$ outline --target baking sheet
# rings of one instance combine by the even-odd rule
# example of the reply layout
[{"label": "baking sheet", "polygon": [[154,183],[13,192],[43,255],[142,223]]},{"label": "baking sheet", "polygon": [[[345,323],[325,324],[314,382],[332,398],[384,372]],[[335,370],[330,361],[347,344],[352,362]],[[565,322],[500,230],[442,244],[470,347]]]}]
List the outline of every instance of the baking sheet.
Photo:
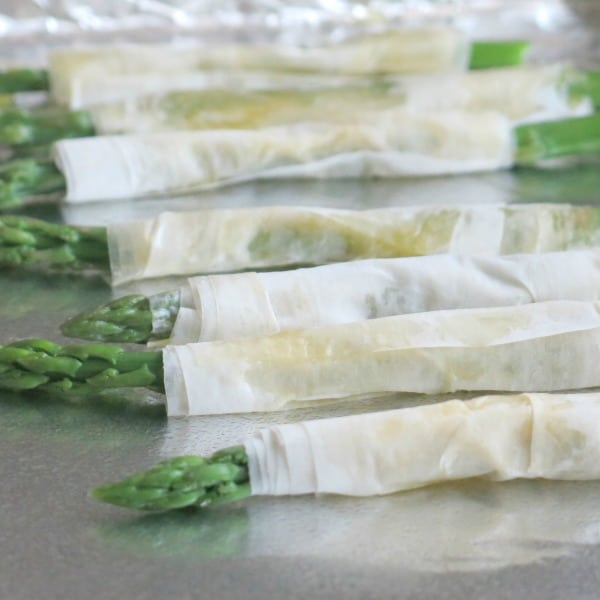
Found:
[{"label": "baking sheet", "polygon": [[[475,482],[438,486],[387,497],[359,499],[329,497],[257,498],[229,506],[169,514],[143,515],[97,503],[87,497],[88,489],[180,453],[205,453],[235,443],[264,423],[404,406],[421,400],[407,396],[352,405],[272,414],[166,420],[160,396],[136,389],[78,401],[47,397],[31,398],[0,392],[0,507],[2,557],[0,564],[0,599],[137,598],[151,600],[167,598],[443,598],[447,599],[484,598],[597,598],[597,564],[600,557],[600,482],[561,482],[523,481],[504,483]],[[255,203],[317,203],[362,207],[425,201],[443,196],[449,201],[507,202],[544,201],[598,202],[600,172],[596,164],[558,172],[525,171],[422,181],[391,181],[263,183],[187,198],[113,204],[101,220],[98,207],[83,207],[74,215],[54,204],[28,209],[27,213],[54,221],[95,222],[130,218],[133,213],[151,214],[168,206],[183,210],[219,204],[244,205]],[[2,341],[41,335],[61,341],[57,326],[69,316],[134,289],[111,290],[101,276],[0,272],[0,329]],[[136,292],[151,293],[175,286],[177,279],[138,283]]]},{"label": "baking sheet", "polygon": [[[20,396],[0,391],[0,545],[0,599],[180,599],[353,598],[535,599],[597,598],[600,551],[600,482],[474,482],[443,485],[382,498],[354,499],[329,497],[255,498],[227,507],[146,516],[94,502],[87,496],[89,489],[174,455],[191,452],[206,453],[234,443],[269,421],[292,420],[409,405],[420,399],[407,396],[327,410],[167,420],[160,396],[138,390],[112,393],[83,400]],[[358,208],[437,202],[548,202],[599,203],[600,169],[595,163],[560,171],[521,171],[429,180],[369,181],[261,182],[194,196],[87,206],[61,206],[51,203],[28,207],[21,212],[56,222],[91,224],[151,216],[165,209],[190,210],[201,207],[297,204]],[[170,39],[182,36],[176,10],[164,13],[165,2],[88,2],[31,0],[0,2],[0,55],[4,60],[42,62],[47,46],[85,39],[109,41],[125,35]],[[150,294],[177,286],[177,279],[140,282],[112,291],[101,275],[37,274],[17,270],[0,273],[0,343],[27,337],[47,337],[61,342],[58,325],[72,315],[129,292]],[[536,9],[518,26],[544,34],[540,54],[546,60],[573,52],[579,65],[597,65],[598,47],[594,26],[597,2],[551,2],[510,3]],[[329,11],[327,19],[287,21],[294,26],[281,30],[276,16],[256,24],[256,36],[282,31],[289,41],[310,32],[309,40],[342,35],[352,25],[370,23],[367,11],[347,12],[347,3],[314,0],[313,5]],[[462,11],[468,2],[439,1],[436,14],[476,31],[515,31],[515,21],[496,17],[474,19]],[[196,21],[188,21],[186,34],[207,30],[215,3],[182,1],[177,7],[198,8]],[[365,2],[367,6],[398,10],[422,19],[425,2]],[[247,2],[220,3],[229,33],[240,37],[240,22],[230,16]],[[256,2],[269,15],[287,4]],[[312,3],[287,3],[289,16],[297,9]],[[471,2],[488,9],[501,2]]]}]

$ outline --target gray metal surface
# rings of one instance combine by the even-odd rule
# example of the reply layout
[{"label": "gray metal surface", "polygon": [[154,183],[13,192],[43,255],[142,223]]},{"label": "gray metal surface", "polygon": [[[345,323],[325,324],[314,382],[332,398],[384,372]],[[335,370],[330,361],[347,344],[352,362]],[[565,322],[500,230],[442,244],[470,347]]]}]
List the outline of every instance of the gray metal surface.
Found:
[{"label": "gray metal surface", "polygon": [[[166,420],[160,397],[141,391],[80,400],[0,394],[0,600],[107,599],[267,599],[355,598],[532,599],[597,598],[600,581],[600,482],[516,482],[501,484],[476,482],[439,486],[383,498],[254,498],[237,505],[210,510],[146,516],[97,503],[86,496],[93,486],[145,467],[165,457],[190,452],[206,452],[236,442],[268,420],[257,415]],[[548,201],[597,202],[600,177],[597,165],[563,172],[500,174],[419,182],[258,184],[184,200],[115,204],[70,210],[49,206],[26,211],[51,220],[78,222],[110,221],[158,211],[169,205],[184,210],[199,206],[284,202],[363,206],[432,201]],[[111,290],[101,276],[49,275],[17,271],[0,273],[0,342],[42,335],[59,341],[58,326],[67,317],[130,290]],[[329,409],[328,414],[340,414],[389,406],[389,401]],[[269,416],[272,420],[293,420],[326,413],[297,411]],[[173,281],[142,284],[146,293],[173,286]]]}]

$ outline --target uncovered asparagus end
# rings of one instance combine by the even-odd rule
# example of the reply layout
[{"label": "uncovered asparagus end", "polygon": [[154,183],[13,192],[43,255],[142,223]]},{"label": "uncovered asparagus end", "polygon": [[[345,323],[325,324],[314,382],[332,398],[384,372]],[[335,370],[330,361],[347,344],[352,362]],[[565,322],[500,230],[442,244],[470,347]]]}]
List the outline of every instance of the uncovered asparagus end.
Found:
[{"label": "uncovered asparagus end", "polygon": [[47,393],[69,394],[78,396],[93,393],[97,393],[108,388],[143,387],[164,392],[164,382],[162,352],[142,352],[128,351],[113,345],[89,344],[74,346],[63,346],[44,339],[27,339],[0,346],[0,389],[13,392],[40,391]]},{"label": "uncovered asparagus end", "polygon": [[39,161],[32,158],[24,158],[10,161],[0,166],[0,209],[11,209],[21,206],[27,197],[47,194],[64,191],[65,183],[64,178],[58,169],[48,160]]},{"label": "uncovered asparagus end", "polygon": [[570,156],[588,156],[600,153],[600,113],[586,117],[571,118],[540,123],[523,124],[515,129],[517,142],[516,163],[520,165],[534,164],[540,161]]},{"label": "uncovered asparagus end", "polygon": [[49,89],[49,80],[48,73],[45,69],[24,68],[19,69],[11,69],[6,71],[0,72],[0,93],[13,93],[29,91],[44,91]]},{"label": "uncovered asparagus end", "polygon": [[90,495],[98,500],[126,508],[153,511],[161,511],[178,509],[190,506],[202,507],[239,500],[251,495],[246,453],[242,445],[220,451],[207,458],[196,456],[183,456],[164,461],[147,471],[135,474],[121,481],[104,485],[93,490]]},{"label": "uncovered asparagus end", "polygon": [[18,216],[6,215],[0,218],[0,267],[16,267],[24,265],[42,268],[64,268],[74,270],[80,270],[92,267],[105,270],[109,268],[109,256],[106,229],[102,227],[78,227],[48,223],[42,220]]},{"label": "uncovered asparagus end", "polygon": [[125,343],[146,343],[152,339],[165,339],[169,338],[179,311],[180,301],[180,290],[175,290],[154,295],[150,298],[137,294],[126,296],[102,305],[87,312],[82,313],[66,321],[61,327],[61,331],[66,336],[98,341]]},{"label": "uncovered asparagus end", "polygon": [[471,52],[469,68],[473,70],[516,66],[523,63],[527,52],[530,46],[529,42],[523,41],[507,40],[509,41],[490,41],[476,42],[471,45]]},{"label": "uncovered asparagus end", "polygon": [[82,313],[70,319],[61,325],[61,331],[65,336],[100,341],[128,343],[144,343],[149,341],[152,331],[152,315],[149,300],[146,296],[133,294],[102,305],[90,311]]},{"label": "uncovered asparagus end", "polygon": [[85,111],[65,111],[60,109],[46,110],[29,110],[22,108],[11,108],[0,112],[0,143],[19,147],[45,144],[49,144],[60,139],[78,137],[92,136],[96,134],[90,114]]}]

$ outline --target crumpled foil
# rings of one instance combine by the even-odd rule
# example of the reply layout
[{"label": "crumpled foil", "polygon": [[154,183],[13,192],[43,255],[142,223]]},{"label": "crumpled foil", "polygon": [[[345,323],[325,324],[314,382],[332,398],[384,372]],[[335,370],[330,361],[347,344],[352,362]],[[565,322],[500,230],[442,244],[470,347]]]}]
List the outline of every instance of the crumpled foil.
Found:
[{"label": "crumpled foil", "polygon": [[[105,43],[119,41],[177,41],[181,39],[200,39],[204,42],[221,41],[264,41],[309,45],[337,41],[353,34],[396,26],[412,26],[435,23],[451,24],[478,38],[534,37],[541,33],[547,43],[539,52],[554,60],[566,55],[566,43],[571,57],[576,50],[582,57],[598,51],[587,30],[600,21],[600,2],[595,0],[250,0],[0,0],[0,56],[4,63],[43,63],[46,50],[50,47],[78,43]],[[554,35],[561,34],[561,43],[557,45]]]}]

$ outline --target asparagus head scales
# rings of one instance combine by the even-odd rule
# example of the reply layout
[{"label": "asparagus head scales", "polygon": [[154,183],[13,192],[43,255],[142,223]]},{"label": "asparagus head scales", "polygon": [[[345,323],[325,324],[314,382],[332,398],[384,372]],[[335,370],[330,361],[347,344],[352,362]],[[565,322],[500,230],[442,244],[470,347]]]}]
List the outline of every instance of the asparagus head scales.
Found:
[{"label": "asparagus head scales", "polygon": [[18,216],[0,216],[0,266],[13,267],[30,265],[79,270],[88,268],[107,269],[109,264],[108,247],[105,227],[77,227],[49,223],[36,219]]},{"label": "asparagus head scales", "polygon": [[249,477],[246,450],[241,446],[221,450],[207,458],[196,456],[183,456],[164,461],[147,471],[136,474],[116,483],[108,484],[93,490],[92,497],[105,502],[128,508],[151,511],[176,509],[191,506],[203,507],[242,499],[250,495]]},{"label": "asparagus head scales", "polygon": [[108,388],[131,387],[144,387],[159,391],[164,390],[162,352],[131,352],[115,346],[95,344],[72,346],[62,346],[44,339],[32,339],[14,342],[0,347],[0,390],[15,391],[38,391],[80,395],[95,393]]},{"label": "asparagus head scales", "polygon": [[150,298],[139,294],[128,295],[71,318],[61,326],[61,331],[66,336],[98,341],[129,343],[145,343],[153,339],[159,339],[168,338],[173,328],[180,306],[180,296],[179,289],[154,295]]},{"label": "asparagus head scales", "polygon": [[47,91],[49,88],[49,75],[47,71],[43,69],[29,68],[22,68],[18,69],[10,69],[6,71],[0,72],[0,93],[6,93],[10,94],[29,91]]}]

